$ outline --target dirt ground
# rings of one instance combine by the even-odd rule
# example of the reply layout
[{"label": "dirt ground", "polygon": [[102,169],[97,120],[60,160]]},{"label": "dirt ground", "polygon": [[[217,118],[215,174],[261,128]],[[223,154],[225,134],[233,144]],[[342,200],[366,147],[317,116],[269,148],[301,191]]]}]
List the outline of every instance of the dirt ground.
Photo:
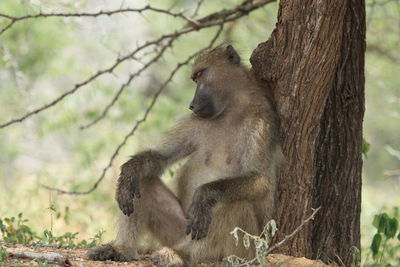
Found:
[{"label": "dirt ground", "polygon": [[[119,262],[107,261],[103,262],[99,261],[92,261],[87,259],[86,254],[87,249],[68,249],[64,248],[44,247],[28,247],[21,245],[14,245],[16,246],[6,248],[9,255],[8,262],[12,262],[11,261],[16,258],[11,255],[29,251],[30,252],[46,253],[51,252],[60,254],[65,257],[64,266],[83,267],[98,267],[105,266],[109,267],[118,266],[144,266],[154,266],[148,256],[144,256],[143,260],[131,262]],[[35,267],[35,262],[31,260],[27,259],[22,259],[18,257],[20,261],[27,265],[31,264]],[[62,267],[62,263],[60,260],[60,264],[54,264],[54,266],[61,265]],[[8,266],[5,263],[4,266]]]},{"label": "dirt ground", "polygon": [[[106,261],[104,262],[88,260],[86,256],[86,249],[71,249],[48,247],[27,247],[22,245],[8,246],[6,248],[9,255],[6,262],[0,263],[0,267],[29,266],[37,266],[36,262],[30,259],[22,259],[13,255],[29,252],[44,253],[49,253],[51,252],[59,254],[63,256],[62,260],[59,260],[59,264],[55,264],[52,266],[81,267],[100,267],[105,266],[109,267],[120,266],[136,266],[147,267],[154,266],[151,261],[149,256],[144,256],[140,261],[124,262],[120,262]],[[280,254],[272,254],[267,257],[267,259],[271,266],[290,267],[290,266],[299,267],[319,267],[334,266],[332,265],[326,265],[319,261],[315,261],[304,258],[298,258],[287,256]],[[226,264],[212,264],[208,265],[204,264],[198,266],[223,266]],[[15,258],[18,258],[20,265],[11,263]]]}]

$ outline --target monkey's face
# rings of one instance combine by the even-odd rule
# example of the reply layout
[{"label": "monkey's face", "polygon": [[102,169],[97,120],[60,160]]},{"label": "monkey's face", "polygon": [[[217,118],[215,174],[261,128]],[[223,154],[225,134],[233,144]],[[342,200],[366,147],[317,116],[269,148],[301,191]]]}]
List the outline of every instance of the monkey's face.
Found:
[{"label": "monkey's face", "polygon": [[240,57],[231,45],[226,46],[228,47],[219,47],[204,55],[198,58],[193,68],[192,79],[197,85],[194,97],[189,107],[195,115],[205,119],[213,119],[218,117],[224,113],[230,102],[233,89],[235,86],[235,74],[240,66]]},{"label": "monkey's face", "polygon": [[211,84],[208,82],[211,70],[207,68],[201,70],[196,73],[193,79],[197,84],[197,85],[194,97],[190,104],[189,108],[193,111],[194,114],[202,118],[207,119],[213,119],[217,117],[222,114],[226,107],[226,105],[223,100],[222,96],[218,95],[213,89]]}]

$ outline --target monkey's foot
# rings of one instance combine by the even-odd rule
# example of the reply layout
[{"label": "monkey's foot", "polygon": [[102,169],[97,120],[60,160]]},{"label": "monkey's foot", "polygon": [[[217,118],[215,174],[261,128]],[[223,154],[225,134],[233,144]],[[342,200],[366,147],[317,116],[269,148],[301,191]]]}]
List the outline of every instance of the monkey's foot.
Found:
[{"label": "monkey's foot", "polygon": [[162,247],[162,248],[154,252],[151,256],[153,263],[158,266],[169,267],[180,267],[184,266],[184,263],[182,259],[173,249],[166,247]]},{"label": "monkey's foot", "polygon": [[109,244],[105,244],[98,247],[92,248],[88,250],[87,255],[89,259],[99,261],[104,261],[108,260],[117,261],[131,261],[137,258],[133,255],[133,253],[129,253],[126,248],[125,248],[121,246],[113,246]]}]

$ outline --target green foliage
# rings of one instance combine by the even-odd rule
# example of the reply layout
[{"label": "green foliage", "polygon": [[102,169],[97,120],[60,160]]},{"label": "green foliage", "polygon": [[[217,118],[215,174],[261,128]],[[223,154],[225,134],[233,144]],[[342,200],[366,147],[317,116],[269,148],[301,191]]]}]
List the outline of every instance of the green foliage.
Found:
[{"label": "green foliage", "polygon": [[4,262],[6,259],[8,255],[7,250],[6,252],[6,248],[2,247],[0,247],[0,263]]},{"label": "green foliage", "polygon": [[366,157],[364,158],[368,158],[368,156],[367,155],[370,150],[371,145],[363,138],[362,145],[362,154]]},{"label": "green foliage", "polygon": [[[5,261],[3,266],[2,264],[1,266],[4,267],[34,267],[30,264],[31,265],[27,265],[21,262],[17,259],[13,259],[9,261]],[[36,267],[36,265],[34,266]]]},{"label": "green foliage", "polygon": [[257,256],[253,259],[246,259],[238,257],[239,256],[232,255],[224,259],[229,265],[229,266],[236,267],[244,266],[254,264],[259,264],[263,266],[267,265],[266,257],[269,249],[270,238],[275,235],[277,230],[277,226],[275,220],[270,220],[264,227],[263,232],[258,236],[252,235],[240,228],[236,227],[231,233],[235,241],[236,245],[239,245],[239,233],[243,234],[242,240],[244,248],[249,249],[253,245]]},{"label": "green foliage", "polygon": [[352,246],[353,255],[351,267],[359,267],[361,264],[361,252],[358,248],[354,246],[353,248]]},{"label": "green foliage", "polygon": [[382,237],[378,232],[374,237],[370,247],[372,252],[373,258],[376,260],[378,254],[382,239]]},{"label": "green foliage", "polygon": [[34,266],[41,267],[51,267],[54,266],[46,262],[39,259],[35,259],[36,265]]},{"label": "green foliage", "polygon": [[385,212],[380,213],[374,216],[372,224],[376,230],[376,232],[372,240],[370,247],[370,251],[372,255],[373,263],[366,263],[366,266],[376,267],[377,266],[400,266],[400,245],[399,216],[395,208],[395,216],[391,217]]},{"label": "green foliage", "polygon": [[72,232],[67,232],[62,235],[58,236],[53,235],[52,231],[46,230],[43,232],[43,236],[40,239],[40,243],[59,246],[63,247],[74,248],[90,248],[95,246],[99,244],[104,233],[104,231],[101,231],[97,233],[94,237],[89,240],[91,241],[83,240],[78,242],[77,239],[79,232],[71,233]]},{"label": "green foliage", "polygon": [[[2,235],[2,239],[7,243],[30,244],[40,245],[41,244],[51,245],[70,248],[88,248],[93,247],[99,244],[104,233],[104,231],[99,231],[94,237],[89,240],[84,240],[78,241],[78,232],[70,233],[72,232],[67,232],[62,235],[58,236],[54,234],[51,230],[44,230],[41,235],[38,234],[27,225],[28,220],[23,218],[23,214],[19,212],[17,218],[13,217],[0,219],[0,227]],[[50,209],[56,211],[55,205],[51,205]]]},{"label": "green foliage", "polygon": [[25,224],[28,220],[22,218],[24,213],[19,213],[17,217],[12,217],[8,218],[0,219],[0,228],[3,240],[7,243],[11,243],[28,244],[39,237],[36,234],[30,227]]}]

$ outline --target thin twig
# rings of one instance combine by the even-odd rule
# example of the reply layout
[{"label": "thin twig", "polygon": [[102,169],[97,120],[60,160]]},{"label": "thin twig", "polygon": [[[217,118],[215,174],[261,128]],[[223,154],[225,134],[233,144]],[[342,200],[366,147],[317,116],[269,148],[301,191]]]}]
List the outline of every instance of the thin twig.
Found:
[{"label": "thin twig", "polygon": [[270,247],[267,251],[266,254],[268,254],[274,250],[275,249],[281,246],[290,239],[294,237],[310,220],[314,219],[314,218],[316,214],[321,208],[321,206],[315,209],[312,209],[313,211],[311,215],[306,219],[290,234],[285,236],[286,237],[279,242]]},{"label": "thin twig", "polygon": [[212,47],[220,35],[222,31],[224,24],[221,24],[220,27],[213,38],[210,42],[208,46],[196,52],[190,56],[184,61],[177,64],[170,74],[168,78],[162,83],[158,89],[154,94],[153,97],[142,118],[136,122],[130,132],[124,137],[123,141],[119,144],[114,152],[111,157],[107,166],[103,170],[100,176],[94,184],[89,190],[85,191],[69,191],[62,189],[52,187],[45,185],[41,185],[45,188],[49,190],[55,191],[62,194],[77,195],[85,195],[90,193],[94,191],[105,177],[108,170],[112,165],[115,159],[122,147],[126,144],[128,139],[133,136],[140,125],[147,119],[148,115],[154,106],[159,96],[166,86],[171,82],[173,78],[180,68],[187,64],[194,58],[204,51]]},{"label": "thin twig", "polygon": [[31,15],[17,16],[13,16],[1,13],[0,12],[0,17],[2,17],[10,20],[10,22],[7,26],[0,30],[0,35],[9,29],[14,23],[32,19],[41,18],[62,17],[66,18],[71,17],[96,17],[108,15],[109,16],[117,14],[130,13],[137,13],[141,14],[143,12],[147,11],[151,11],[159,13],[168,15],[173,17],[177,17],[185,20],[189,23],[197,24],[193,19],[189,18],[182,13],[184,12],[179,12],[175,13],[168,10],[163,9],[154,7],[148,5],[142,8],[122,8],[114,10],[106,11],[91,12],[73,13],[40,13]]},{"label": "thin twig", "polygon": [[367,48],[367,52],[371,52],[381,56],[383,56],[390,60],[394,63],[400,63],[400,58],[396,52],[395,51],[395,50],[386,49],[383,47],[379,45],[371,43],[368,43]]},{"label": "thin twig", "polygon": [[[311,215],[303,221],[302,222],[291,234],[284,236],[286,237],[279,242],[270,247],[266,252],[265,255],[267,255],[277,248],[281,246],[290,239],[294,237],[310,220],[314,219],[314,218],[316,214],[321,208],[322,207],[320,207],[311,210],[313,211]],[[241,266],[248,266],[252,264],[255,264],[257,260],[257,258],[253,258],[253,259],[245,263],[240,265]]]},{"label": "thin twig", "polygon": [[99,116],[89,123],[80,127],[81,130],[86,129],[92,126],[98,122],[102,119],[105,118],[109,110],[118,100],[120,96],[127,86],[131,83],[134,78],[138,76],[151,65],[160,59],[168,47],[171,47],[172,44],[175,39],[170,39],[170,41],[165,45],[162,48],[151,60],[147,62],[144,66],[134,73],[130,74],[128,80],[124,83],[121,85],[119,89],[110,102],[105,108],[100,116]]},{"label": "thin twig", "polygon": [[71,90],[67,91],[49,103],[27,113],[19,118],[13,119],[0,125],[0,129],[16,123],[21,122],[28,118],[45,110],[55,105],[61,101],[66,97],[75,93],[80,88],[84,86],[106,73],[112,73],[118,65],[125,61],[134,57],[139,52],[144,49],[154,45],[158,45],[165,40],[172,39],[176,39],[180,36],[194,31],[219,25],[238,19],[259,8],[269,3],[274,2],[274,0],[263,0],[261,1],[253,2],[245,1],[241,4],[233,8],[216,12],[197,21],[197,25],[190,23],[183,28],[182,30],[163,35],[156,39],[146,42],[142,45],[137,47],[134,51],[116,60],[113,65],[108,68],[99,71],[82,82],[75,85]]},{"label": "thin twig", "polygon": [[204,0],[197,0],[197,3],[194,11],[192,17],[196,17],[197,16],[201,6],[203,4]]}]

